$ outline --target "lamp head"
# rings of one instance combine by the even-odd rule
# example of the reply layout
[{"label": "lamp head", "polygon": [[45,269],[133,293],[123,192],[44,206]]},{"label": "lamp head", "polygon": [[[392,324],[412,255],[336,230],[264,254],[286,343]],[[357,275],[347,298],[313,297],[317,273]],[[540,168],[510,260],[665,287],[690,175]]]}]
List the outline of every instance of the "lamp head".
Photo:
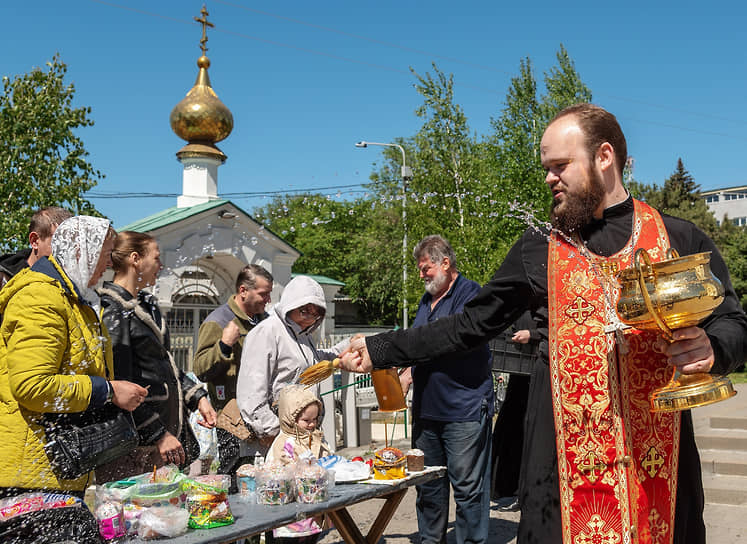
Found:
[{"label": "lamp head", "polygon": [[366,148],[368,144],[364,141],[360,141],[355,144],[356,147],[361,148]]}]

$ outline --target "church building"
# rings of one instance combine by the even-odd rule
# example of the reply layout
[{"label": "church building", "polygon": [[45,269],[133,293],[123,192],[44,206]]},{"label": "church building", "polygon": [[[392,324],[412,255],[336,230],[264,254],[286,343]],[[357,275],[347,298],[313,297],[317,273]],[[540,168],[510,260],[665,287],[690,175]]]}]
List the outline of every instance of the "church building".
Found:
[{"label": "church building", "polygon": [[[166,317],[171,334],[172,352],[179,366],[190,371],[200,323],[211,311],[234,294],[237,274],[245,264],[257,264],[267,269],[274,277],[273,301],[268,307],[278,301],[285,285],[290,281],[292,266],[301,253],[238,206],[218,196],[218,170],[228,157],[215,145],[229,136],[233,128],[233,116],[214,91],[208,75],[210,61],[206,54],[206,28],[213,25],[207,21],[207,12],[203,6],[201,18],[195,19],[202,24],[201,55],[197,61],[198,73],[195,84],[171,112],[170,121],[173,131],[187,143],[175,154],[183,166],[182,191],[175,206],[117,229],[144,232],[155,237],[159,245],[164,268],[153,290]],[[343,283],[324,277],[314,276],[324,289],[328,307],[325,319],[319,330],[320,339],[334,330],[334,297]]]}]

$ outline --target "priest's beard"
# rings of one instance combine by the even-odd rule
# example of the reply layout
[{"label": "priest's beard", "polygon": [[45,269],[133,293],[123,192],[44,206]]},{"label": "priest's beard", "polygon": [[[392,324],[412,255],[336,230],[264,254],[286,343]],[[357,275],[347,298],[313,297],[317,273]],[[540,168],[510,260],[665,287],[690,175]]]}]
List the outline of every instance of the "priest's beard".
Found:
[{"label": "priest's beard", "polygon": [[553,201],[551,212],[551,223],[554,228],[568,235],[572,235],[582,227],[592,222],[594,212],[598,209],[604,198],[605,192],[603,181],[601,175],[593,169],[592,164],[587,167],[588,176],[586,186],[576,191],[566,191],[564,202],[560,203]]}]

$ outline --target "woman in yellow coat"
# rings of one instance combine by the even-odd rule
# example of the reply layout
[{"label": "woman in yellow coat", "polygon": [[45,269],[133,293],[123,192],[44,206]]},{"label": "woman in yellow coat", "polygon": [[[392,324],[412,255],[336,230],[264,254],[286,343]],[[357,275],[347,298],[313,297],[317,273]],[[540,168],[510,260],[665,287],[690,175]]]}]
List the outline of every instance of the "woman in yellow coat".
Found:
[{"label": "woman in yellow coat", "polygon": [[[116,234],[105,219],[77,215],[61,223],[52,237],[52,256],[42,259],[13,278],[0,292],[0,429],[0,498],[10,498],[29,491],[53,491],[81,497],[90,480],[91,474],[72,480],[57,478],[44,451],[45,434],[40,422],[45,413],[79,412],[111,402],[130,412],[145,399],[147,390],[129,381],[107,381],[106,376],[113,376],[111,349],[106,332],[99,319],[99,299],[92,288],[110,263],[110,256]],[[99,535],[79,534],[73,525],[94,521],[92,516],[83,508],[70,508],[49,520],[48,526],[37,528],[43,541],[66,540],[95,542]],[[0,541],[30,542],[29,536],[16,526],[30,526],[21,519],[18,524],[11,520],[0,523]]]}]

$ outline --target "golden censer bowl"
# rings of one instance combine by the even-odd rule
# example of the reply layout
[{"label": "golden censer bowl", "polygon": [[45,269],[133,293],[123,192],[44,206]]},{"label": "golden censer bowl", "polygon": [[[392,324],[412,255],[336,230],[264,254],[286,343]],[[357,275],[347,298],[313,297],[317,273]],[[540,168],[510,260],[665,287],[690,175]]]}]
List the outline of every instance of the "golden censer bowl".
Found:
[{"label": "golden censer bowl", "polygon": [[[634,266],[619,272],[617,277],[621,286],[617,312],[621,322],[641,330],[660,331],[667,340],[673,341],[672,330],[697,325],[720,305],[724,297],[724,287],[710,270],[710,252],[701,253],[680,257],[673,248],[668,251],[666,260],[653,263],[645,249],[637,249],[634,258]],[[729,379],[704,373],[684,375],[675,370],[669,384],[651,394],[652,411],[677,411],[709,404],[727,399],[736,394]]]}]

